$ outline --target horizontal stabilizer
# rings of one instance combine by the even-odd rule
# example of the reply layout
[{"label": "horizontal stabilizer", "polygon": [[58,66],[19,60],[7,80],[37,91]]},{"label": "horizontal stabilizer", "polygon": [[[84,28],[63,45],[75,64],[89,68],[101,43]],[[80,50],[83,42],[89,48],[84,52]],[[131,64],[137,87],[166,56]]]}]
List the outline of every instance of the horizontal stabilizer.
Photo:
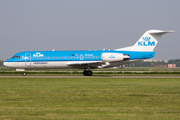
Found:
[{"label": "horizontal stabilizer", "polygon": [[153,31],[148,33],[153,34],[163,34],[176,32],[174,31]]}]

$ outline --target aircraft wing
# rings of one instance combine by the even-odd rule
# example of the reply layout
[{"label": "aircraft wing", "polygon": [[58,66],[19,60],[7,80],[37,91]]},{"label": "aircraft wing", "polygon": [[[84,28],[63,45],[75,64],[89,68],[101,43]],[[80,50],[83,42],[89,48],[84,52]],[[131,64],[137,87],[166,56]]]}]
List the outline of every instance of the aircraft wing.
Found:
[{"label": "aircraft wing", "polygon": [[101,61],[76,61],[78,62],[74,61],[76,62],[71,62],[67,63],[67,65],[72,67],[75,68],[79,68],[83,69],[81,68],[86,69],[88,67],[93,68],[97,68],[97,67],[102,65],[103,64],[105,63]]}]

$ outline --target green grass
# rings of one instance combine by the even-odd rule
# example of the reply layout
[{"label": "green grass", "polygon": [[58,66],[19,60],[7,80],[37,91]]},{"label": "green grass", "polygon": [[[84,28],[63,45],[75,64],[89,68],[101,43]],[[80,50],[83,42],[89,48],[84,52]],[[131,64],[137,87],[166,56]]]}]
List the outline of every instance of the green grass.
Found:
[{"label": "green grass", "polygon": [[87,78],[81,77],[83,78],[0,78],[0,119],[15,120],[30,119],[28,120],[37,119],[44,119],[48,120],[55,119],[64,119],[68,120],[72,119],[81,120],[94,120],[99,119],[103,120],[122,119],[129,119],[148,120],[161,119],[165,120],[174,119],[180,120],[180,78],[136,78],[137,79],[129,78]]}]

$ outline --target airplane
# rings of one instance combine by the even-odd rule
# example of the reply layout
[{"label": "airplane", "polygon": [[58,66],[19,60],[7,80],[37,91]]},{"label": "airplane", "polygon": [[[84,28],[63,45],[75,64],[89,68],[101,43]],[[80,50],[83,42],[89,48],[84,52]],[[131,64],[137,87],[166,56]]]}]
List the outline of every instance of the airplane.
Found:
[{"label": "airplane", "polygon": [[151,30],[145,32],[139,40],[132,46],[127,47],[118,49],[110,50],[79,50],[59,51],[55,51],[54,49],[51,51],[28,51],[20,52],[16,54],[11,58],[6,60],[3,64],[7,67],[12,68],[16,68],[16,71],[23,71],[22,74],[24,77],[27,73],[24,71],[27,69],[56,69],[54,68],[61,69],[59,68],[65,69],[69,68],[84,69],[83,74],[85,76],[92,76],[93,72],[89,69],[104,68],[106,68],[118,66],[138,61],[143,59],[147,59],[151,58],[155,56],[155,52],[153,51],[159,40],[162,35],[167,33],[176,32],[174,31],[173,31]]}]

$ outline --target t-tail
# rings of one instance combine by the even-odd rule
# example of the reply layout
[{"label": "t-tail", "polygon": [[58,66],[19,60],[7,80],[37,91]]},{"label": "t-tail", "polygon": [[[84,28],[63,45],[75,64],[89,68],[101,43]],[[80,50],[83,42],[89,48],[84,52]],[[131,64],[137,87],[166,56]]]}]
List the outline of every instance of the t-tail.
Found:
[{"label": "t-tail", "polygon": [[146,31],[142,36],[134,45],[135,46],[132,46],[120,49],[116,49],[116,50],[120,50],[135,51],[153,51],[158,42],[162,35],[167,33],[176,32],[174,31],[170,31],[154,30],[148,30],[150,31]]}]

